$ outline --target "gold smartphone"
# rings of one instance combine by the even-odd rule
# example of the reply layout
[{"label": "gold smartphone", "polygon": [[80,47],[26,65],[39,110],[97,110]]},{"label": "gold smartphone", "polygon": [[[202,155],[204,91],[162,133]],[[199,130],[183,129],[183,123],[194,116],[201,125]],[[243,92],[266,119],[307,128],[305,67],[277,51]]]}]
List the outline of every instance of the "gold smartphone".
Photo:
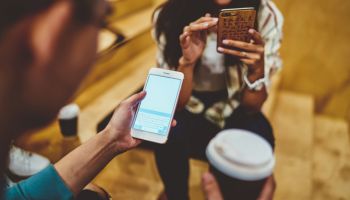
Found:
[{"label": "gold smartphone", "polygon": [[217,46],[222,47],[226,46],[221,42],[226,39],[243,41],[246,42],[250,42],[251,36],[248,32],[250,28],[255,28],[256,16],[256,10],[252,7],[248,7],[244,8],[240,8],[226,9],[221,10],[219,15],[218,28],[217,39],[218,37]]}]

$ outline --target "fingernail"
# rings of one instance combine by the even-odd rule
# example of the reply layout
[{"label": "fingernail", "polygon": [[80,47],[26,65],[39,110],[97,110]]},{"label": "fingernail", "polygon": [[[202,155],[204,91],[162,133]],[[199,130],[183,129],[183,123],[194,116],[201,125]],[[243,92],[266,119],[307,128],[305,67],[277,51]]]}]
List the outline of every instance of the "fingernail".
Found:
[{"label": "fingernail", "polygon": [[206,27],[210,25],[207,23],[203,23],[203,27]]},{"label": "fingernail", "polygon": [[221,47],[218,47],[218,51],[223,52],[225,50]]},{"label": "fingernail", "polygon": [[255,32],[254,29],[249,29],[249,33],[253,34]]},{"label": "fingernail", "polygon": [[228,45],[229,43],[229,41],[227,40],[223,40],[223,44],[224,44]]},{"label": "fingernail", "polygon": [[213,21],[216,22],[220,19],[217,18],[213,18]]}]

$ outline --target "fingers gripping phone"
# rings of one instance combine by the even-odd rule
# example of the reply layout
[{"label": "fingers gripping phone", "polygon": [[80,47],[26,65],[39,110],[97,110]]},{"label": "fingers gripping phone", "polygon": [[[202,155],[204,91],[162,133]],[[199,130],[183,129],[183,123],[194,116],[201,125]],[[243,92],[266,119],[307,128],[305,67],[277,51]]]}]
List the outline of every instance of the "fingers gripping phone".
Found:
[{"label": "fingers gripping phone", "polygon": [[241,8],[225,9],[221,10],[219,15],[218,28],[218,42],[217,40],[218,47],[226,46],[221,42],[226,39],[242,41],[246,42],[250,42],[252,36],[248,32],[250,28],[255,28],[256,16],[256,10],[252,7],[245,8]]},{"label": "fingers gripping phone", "polygon": [[176,107],[182,84],[184,77],[183,73],[175,71],[167,70],[156,68],[152,68],[149,72],[144,88],[147,94],[144,100],[140,104],[135,115],[132,127],[132,137],[153,142],[162,144],[166,143],[171,126],[172,121]]}]

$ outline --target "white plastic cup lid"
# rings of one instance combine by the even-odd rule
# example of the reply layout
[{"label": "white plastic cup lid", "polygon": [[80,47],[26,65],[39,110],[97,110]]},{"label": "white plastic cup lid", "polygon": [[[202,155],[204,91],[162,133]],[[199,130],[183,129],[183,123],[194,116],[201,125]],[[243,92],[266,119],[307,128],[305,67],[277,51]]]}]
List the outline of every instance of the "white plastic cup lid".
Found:
[{"label": "white plastic cup lid", "polygon": [[224,174],[230,177],[246,181],[255,181],[263,179],[271,175],[273,172],[275,160],[272,148],[266,140],[260,136],[249,131],[237,129],[229,129],[221,132],[215,137],[212,139],[207,147],[206,152],[207,157],[211,165]]},{"label": "white plastic cup lid", "polygon": [[78,117],[80,110],[78,105],[76,104],[71,104],[67,105],[62,108],[61,109],[59,113],[58,119],[59,118],[61,120],[67,120],[72,119]]}]

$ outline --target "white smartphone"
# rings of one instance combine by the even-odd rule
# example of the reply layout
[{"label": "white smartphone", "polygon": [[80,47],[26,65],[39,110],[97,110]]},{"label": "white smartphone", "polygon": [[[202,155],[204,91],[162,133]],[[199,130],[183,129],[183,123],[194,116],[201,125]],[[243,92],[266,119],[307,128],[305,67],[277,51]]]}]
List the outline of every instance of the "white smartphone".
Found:
[{"label": "white smartphone", "polygon": [[152,68],[149,72],[144,88],[147,93],[145,98],[138,107],[132,126],[132,137],[153,142],[162,144],[166,143],[171,126],[171,124],[175,111],[182,84],[184,77],[183,73],[175,71],[161,69],[159,68]]}]

